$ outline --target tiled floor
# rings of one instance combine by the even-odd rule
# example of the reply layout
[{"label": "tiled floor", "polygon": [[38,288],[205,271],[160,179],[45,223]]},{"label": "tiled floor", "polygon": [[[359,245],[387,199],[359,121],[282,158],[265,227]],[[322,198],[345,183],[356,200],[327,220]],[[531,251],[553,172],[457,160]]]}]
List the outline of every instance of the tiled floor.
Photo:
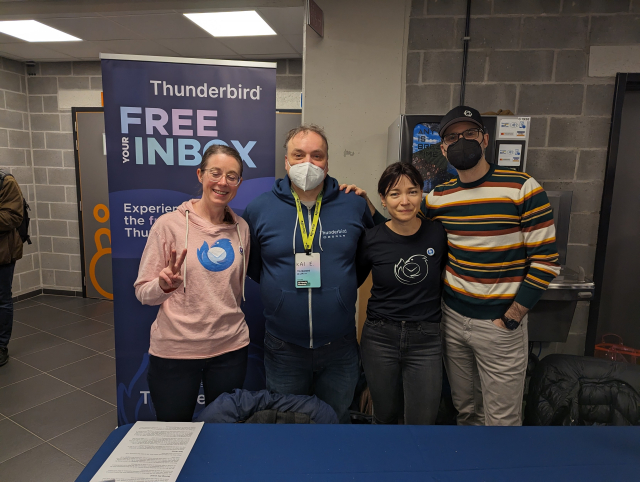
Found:
[{"label": "tiled floor", "polygon": [[10,361],[0,369],[0,482],[73,482],[117,423],[113,319],[113,304],[107,301],[48,295],[41,295],[15,304],[13,335],[9,345]]}]

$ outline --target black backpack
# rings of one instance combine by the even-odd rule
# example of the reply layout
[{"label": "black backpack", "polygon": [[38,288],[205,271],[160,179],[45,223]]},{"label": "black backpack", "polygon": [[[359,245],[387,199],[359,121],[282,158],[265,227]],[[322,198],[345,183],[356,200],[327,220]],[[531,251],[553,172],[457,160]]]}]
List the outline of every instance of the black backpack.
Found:
[{"label": "black backpack", "polygon": [[[29,234],[29,226],[30,220],[28,212],[30,208],[23,195],[23,216],[22,221],[20,225],[17,229],[21,239],[23,243],[32,244]],[[12,174],[8,174],[0,171],[0,190],[2,189],[5,177],[8,176],[12,176]]]}]

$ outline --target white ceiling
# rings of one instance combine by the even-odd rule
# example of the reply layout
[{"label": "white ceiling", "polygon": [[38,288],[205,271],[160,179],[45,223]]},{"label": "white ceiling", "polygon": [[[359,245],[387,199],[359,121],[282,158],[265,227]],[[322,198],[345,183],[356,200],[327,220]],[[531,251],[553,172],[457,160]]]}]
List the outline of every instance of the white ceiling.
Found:
[{"label": "white ceiling", "polygon": [[[215,38],[182,15],[182,11],[174,9],[149,12],[138,11],[122,12],[71,13],[43,15],[19,15],[25,18],[31,18],[84,40],[80,42],[60,42],[30,43],[0,33],[0,55],[18,60],[49,61],[97,60],[100,53],[108,53],[227,59],[274,59],[302,57],[304,7],[262,7],[255,9],[278,35],[272,36]],[[0,15],[0,20],[18,19],[14,11],[12,16]],[[227,10],[223,9],[198,9],[203,12]]]}]

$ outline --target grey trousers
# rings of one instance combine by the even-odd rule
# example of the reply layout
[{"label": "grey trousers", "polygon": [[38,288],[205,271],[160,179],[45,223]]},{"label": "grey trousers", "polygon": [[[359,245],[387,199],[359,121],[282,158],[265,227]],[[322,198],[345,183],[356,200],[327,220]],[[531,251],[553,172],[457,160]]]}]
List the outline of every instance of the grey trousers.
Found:
[{"label": "grey trousers", "polygon": [[487,319],[477,319],[466,317],[451,309],[443,303],[443,315],[441,325],[445,368],[450,382],[454,406],[459,412],[457,420],[458,425],[502,425],[517,426],[522,424],[522,405],[528,348],[527,315],[522,321],[519,327],[513,331],[498,327]]}]

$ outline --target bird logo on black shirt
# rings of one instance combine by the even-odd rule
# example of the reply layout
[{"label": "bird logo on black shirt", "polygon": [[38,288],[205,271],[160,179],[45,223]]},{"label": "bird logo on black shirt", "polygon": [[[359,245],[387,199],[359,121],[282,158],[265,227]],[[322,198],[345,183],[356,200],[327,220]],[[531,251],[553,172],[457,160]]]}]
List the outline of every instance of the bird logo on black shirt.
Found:
[{"label": "bird logo on black shirt", "polygon": [[417,254],[410,257],[406,262],[401,258],[398,263],[394,267],[394,273],[398,281],[406,285],[413,285],[422,282],[428,276],[428,260],[426,256],[421,254]]}]

